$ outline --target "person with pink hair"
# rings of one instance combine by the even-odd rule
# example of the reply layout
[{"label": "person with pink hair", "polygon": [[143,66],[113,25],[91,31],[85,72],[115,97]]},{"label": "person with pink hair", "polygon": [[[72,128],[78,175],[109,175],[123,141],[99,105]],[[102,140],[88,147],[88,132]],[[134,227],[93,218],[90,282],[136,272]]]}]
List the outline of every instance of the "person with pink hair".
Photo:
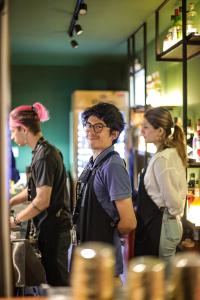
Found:
[{"label": "person with pink hair", "polygon": [[71,222],[70,203],[67,191],[66,178],[66,173],[61,152],[54,146],[48,143],[43,136],[40,126],[40,122],[46,122],[49,118],[49,114],[47,109],[40,103],[36,103],[32,105],[22,105],[12,110],[9,116],[9,125],[11,133],[11,139],[20,146],[29,146],[32,150],[32,160],[30,168],[30,174],[27,187],[22,191],[10,199],[10,205],[11,207],[29,200],[30,204],[23,209],[14,217],[10,217],[10,226],[13,228],[25,221],[32,219],[38,234],[38,247],[41,253],[42,263],[46,272],[47,283],[53,286],[64,286],[68,285],[68,249],[70,245],[70,236]]}]

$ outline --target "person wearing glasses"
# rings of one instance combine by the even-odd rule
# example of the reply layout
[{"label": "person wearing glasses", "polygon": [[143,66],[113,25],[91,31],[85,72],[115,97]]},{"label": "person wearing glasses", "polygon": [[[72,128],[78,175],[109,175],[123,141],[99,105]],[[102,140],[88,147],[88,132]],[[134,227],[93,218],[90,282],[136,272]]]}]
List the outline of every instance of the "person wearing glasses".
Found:
[{"label": "person wearing glasses", "polygon": [[114,145],[116,142],[125,125],[122,114],[115,105],[107,103],[99,103],[87,109],[82,113],[82,121],[83,125],[89,145],[92,150],[93,154],[78,180],[76,194],[77,198],[76,205],[73,216],[73,221],[76,231],[78,244],[89,241],[95,241],[109,243],[115,247],[116,259],[116,264],[115,275],[119,280],[119,275],[123,273],[123,267],[121,247],[121,238],[136,228],[136,221],[131,196],[131,187],[129,178],[124,161],[114,149]]},{"label": "person wearing glasses", "polygon": [[23,209],[14,217],[10,217],[10,221],[11,229],[25,221],[33,219],[34,224],[39,233],[38,238],[38,247],[41,253],[41,260],[46,272],[47,283],[53,286],[64,286],[68,285],[68,256],[67,254],[71,239],[70,240],[71,219],[69,199],[66,183],[66,173],[61,152],[56,148],[47,142],[43,136],[40,126],[40,122],[44,122],[49,119],[48,110],[40,103],[36,103],[32,105],[22,105],[12,110],[9,116],[9,124],[11,132],[11,139],[20,146],[29,146],[32,150],[32,159],[28,184],[28,187],[18,194],[10,199],[10,207],[29,200],[30,204]]}]

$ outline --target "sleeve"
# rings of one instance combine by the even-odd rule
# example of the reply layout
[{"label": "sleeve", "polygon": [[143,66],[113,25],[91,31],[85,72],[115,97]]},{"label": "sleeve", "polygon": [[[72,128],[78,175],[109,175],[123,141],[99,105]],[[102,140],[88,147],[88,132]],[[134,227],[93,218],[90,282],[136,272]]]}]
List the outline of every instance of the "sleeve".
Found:
[{"label": "sleeve", "polygon": [[169,164],[168,160],[162,157],[159,157],[161,158],[157,159],[154,165],[154,170],[156,177],[157,182],[160,190],[161,195],[166,206],[171,214],[174,215],[182,214],[184,207],[184,200],[182,196],[181,188],[179,180],[179,172],[177,172],[176,168],[169,165]]},{"label": "sleeve", "polygon": [[49,155],[45,157],[36,161],[35,166],[35,181],[36,187],[40,187],[46,185],[52,187],[53,185],[55,175],[56,171],[56,161],[54,156],[53,155],[51,156]]},{"label": "sleeve", "polygon": [[123,164],[111,162],[108,167],[104,173],[106,186],[107,186],[109,194],[111,201],[113,201],[121,199],[125,199],[131,197],[131,188],[129,176],[127,171]]}]

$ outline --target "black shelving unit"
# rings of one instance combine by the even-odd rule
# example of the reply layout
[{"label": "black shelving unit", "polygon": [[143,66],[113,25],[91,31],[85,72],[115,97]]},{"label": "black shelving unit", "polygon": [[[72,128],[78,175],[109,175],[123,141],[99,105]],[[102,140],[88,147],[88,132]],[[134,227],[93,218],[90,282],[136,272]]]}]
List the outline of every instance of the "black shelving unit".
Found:
[{"label": "black shelving unit", "polygon": [[200,168],[200,162],[189,162],[187,167],[190,168]]},{"label": "black shelving unit", "polygon": [[[156,54],[157,60],[162,61],[162,60],[169,61],[182,61],[183,53],[183,40],[180,40],[180,41],[169,48],[165,51]],[[187,59],[193,58],[194,57],[199,54],[200,54],[200,35],[198,34],[192,34],[192,33],[186,37],[187,43]]]},{"label": "black shelving unit", "polygon": [[[146,96],[147,98],[146,90],[146,86],[147,66],[147,26],[145,21],[141,26],[139,26],[137,30],[133,32],[127,41],[128,45],[128,49],[129,69],[129,75],[133,76],[133,80],[135,81],[135,75],[142,69],[144,69],[144,81],[145,79],[144,85],[145,101],[144,106],[146,106]],[[139,32],[143,32],[143,42],[142,40],[143,48],[143,65],[141,69],[140,70],[136,70],[135,67],[135,61],[138,57],[137,58],[136,48],[136,44],[135,39],[136,41],[136,36]],[[134,95],[135,93],[135,83],[134,85]]]},{"label": "black shelving unit", "polygon": [[[146,91],[147,66],[147,25],[145,21],[128,37],[127,42],[128,57],[129,67],[128,65],[129,71],[129,80],[132,79],[133,98],[132,105],[130,99],[130,89],[129,92],[129,106],[130,110],[129,119],[129,124],[130,126],[131,114],[131,109],[135,109],[135,111],[145,109],[146,105],[147,92]],[[147,163],[148,155],[147,157],[147,152],[141,152],[137,150],[139,149],[134,149],[134,178],[133,180],[135,184],[135,188],[137,187],[138,179],[138,175],[142,169]],[[138,107],[136,103],[136,77],[142,69],[144,72],[144,103],[142,102]],[[140,53],[141,63],[141,68],[136,70],[136,66],[135,62],[138,57],[139,52]],[[137,51],[138,45],[138,40],[141,47],[141,51]]]},{"label": "black shelving unit", "polygon": [[[183,128],[186,135],[187,135],[187,126],[188,104],[188,97],[187,93],[188,93],[187,79],[188,74],[187,73],[187,61],[192,58],[200,54],[200,34],[196,34],[192,33],[188,35],[186,34],[187,16],[187,0],[182,0],[182,39],[172,46],[165,51],[161,51],[160,42],[159,26],[160,16],[160,12],[166,5],[170,0],[165,0],[158,8],[155,12],[155,30],[156,34],[155,39],[155,49],[156,53],[155,53],[157,61],[174,61],[182,63],[182,83],[183,105]],[[196,225],[187,220],[186,215],[186,210],[185,212],[184,223],[188,227],[194,230],[196,229],[200,230],[200,227],[194,226]],[[200,168],[200,163],[188,161],[188,168]]]},{"label": "black shelving unit", "polygon": [[155,12],[155,30],[156,34],[155,39],[155,43],[156,59],[159,61],[177,61],[182,62],[182,73],[183,83],[182,87],[183,95],[183,127],[186,134],[187,132],[187,105],[188,101],[187,96],[187,61],[192,58],[199,54],[200,54],[200,34],[194,34],[192,33],[188,35],[186,33],[186,26],[187,22],[186,18],[187,6],[187,0],[182,0],[182,40],[179,41],[171,47],[165,51],[160,51],[160,36],[159,32],[160,16],[160,12],[167,4],[171,0],[165,0],[157,9]]}]

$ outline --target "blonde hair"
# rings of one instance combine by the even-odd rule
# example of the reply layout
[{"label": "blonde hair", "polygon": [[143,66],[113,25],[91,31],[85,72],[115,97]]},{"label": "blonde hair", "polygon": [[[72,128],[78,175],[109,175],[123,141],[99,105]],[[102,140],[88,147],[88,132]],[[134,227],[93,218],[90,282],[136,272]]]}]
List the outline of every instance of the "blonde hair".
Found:
[{"label": "blonde hair", "polygon": [[[187,166],[186,144],[184,132],[180,126],[173,123],[172,117],[170,113],[166,108],[161,107],[157,107],[155,108],[151,108],[146,111],[144,115],[145,119],[156,129],[160,128],[160,127],[164,129],[166,134],[164,138],[162,139],[160,148],[157,150],[160,151],[167,148],[176,148],[177,151],[182,161],[184,166]],[[172,134],[172,130],[173,128],[173,132]]]}]

